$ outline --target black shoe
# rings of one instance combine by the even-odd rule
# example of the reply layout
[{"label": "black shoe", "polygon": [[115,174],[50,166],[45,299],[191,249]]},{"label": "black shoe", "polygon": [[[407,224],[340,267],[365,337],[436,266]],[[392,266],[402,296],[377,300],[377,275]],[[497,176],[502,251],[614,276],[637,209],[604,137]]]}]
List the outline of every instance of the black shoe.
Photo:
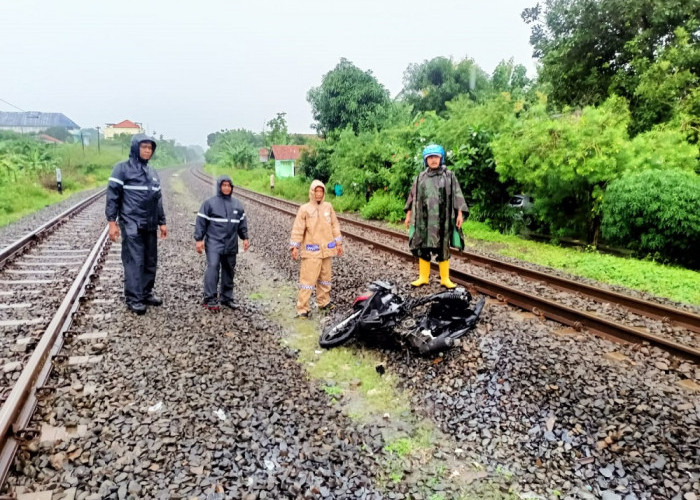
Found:
[{"label": "black shoe", "polygon": [[319,310],[331,310],[335,309],[336,306],[335,305],[333,302],[329,302],[328,304],[319,307]]},{"label": "black shoe", "polygon": [[303,313],[299,313],[295,316],[298,318],[303,319],[308,319],[309,315],[308,311]]},{"label": "black shoe", "polygon": [[223,301],[222,300],[221,305],[230,309],[237,309],[238,307],[236,303],[232,300],[228,301]]},{"label": "black shoe", "polygon": [[144,299],[144,303],[148,305],[155,306],[160,306],[163,304],[163,300],[155,294],[151,293]]},{"label": "black shoe", "polygon": [[146,313],[147,309],[146,305],[142,303],[135,303],[131,304],[127,304],[127,308],[132,312],[138,315],[142,315]]}]

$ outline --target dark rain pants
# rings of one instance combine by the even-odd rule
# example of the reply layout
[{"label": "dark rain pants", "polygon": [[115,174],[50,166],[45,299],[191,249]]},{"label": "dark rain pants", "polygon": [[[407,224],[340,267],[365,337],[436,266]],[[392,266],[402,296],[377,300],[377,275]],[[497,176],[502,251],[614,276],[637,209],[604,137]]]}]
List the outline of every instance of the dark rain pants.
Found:
[{"label": "dark rain pants", "polygon": [[124,269],[124,293],[127,304],[133,304],[142,303],[152,292],[155,281],[157,265],[157,230],[137,230],[134,235],[127,235],[125,229],[121,226],[122,240],[122,249],[121,256]]},{"label": "dark rain pants", "polygon": [[[207,268],[204,275],[204,302],[207,304],[217,304],[220,298],[221,302],[226,302],[233,301],[233,284],[237,253],[223,254],[216,252],[205,251],[207,262]],[[219,274],[221,274],[221,293],[217,294],[219,282]]]}]

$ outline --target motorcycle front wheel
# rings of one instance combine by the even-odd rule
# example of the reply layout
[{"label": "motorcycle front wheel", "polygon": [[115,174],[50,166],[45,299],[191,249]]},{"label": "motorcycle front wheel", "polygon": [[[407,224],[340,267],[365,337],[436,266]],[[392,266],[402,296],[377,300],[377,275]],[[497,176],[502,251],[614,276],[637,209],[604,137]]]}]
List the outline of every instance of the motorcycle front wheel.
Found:
[{"label": "motorcycle front wheel", "polygon": [[354,335],[359,323],[359,317],[363,310],[352,311],[350,315],[338,323],[322,333],[319,342],[320,346],[324,348],[332,348],[343,344],[349,340]]}]

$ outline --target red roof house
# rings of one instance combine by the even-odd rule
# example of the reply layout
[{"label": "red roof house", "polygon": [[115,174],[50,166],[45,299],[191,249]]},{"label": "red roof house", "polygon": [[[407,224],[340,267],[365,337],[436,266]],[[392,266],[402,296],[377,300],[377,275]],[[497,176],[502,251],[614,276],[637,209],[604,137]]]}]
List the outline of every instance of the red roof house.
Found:
[{"label": "red roof house", "polygon": [[270,159],[275,161],[275,173],[277,177],[294,177],[295,173],[295,163],[299,158],[301,153],[307,146],[293,145],[271,145]]}]

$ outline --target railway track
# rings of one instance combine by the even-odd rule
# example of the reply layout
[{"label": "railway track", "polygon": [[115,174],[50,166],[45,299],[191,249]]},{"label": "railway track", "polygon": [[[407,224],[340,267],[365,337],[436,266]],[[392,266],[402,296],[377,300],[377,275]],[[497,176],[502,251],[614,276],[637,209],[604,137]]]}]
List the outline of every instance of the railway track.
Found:
[{"label": "railway track", "polygon": [[[695,313],[578,282],[491,258],[471,252],[455,252],[452,257],[462,264],[476,264],[483,272],[466,271],[454,265],[451,274],[453,280],[468,288],[531,312],[540,317],[552,320],[577,330],[585,329],[598,335],[634,343],[646,342],[666,350],[677,356],[696,362],[700,361],[700,352],[697,335],[700,330],[700,316]],[[405,234],[347,217],[339,216],[345,235],[365,244],[405,259],[413,260],[413,256],[405,250],[407,239]],[[239,187],[235,187],[236,194],[295,217],[299,204],[253,192]],[[508,284],[507,275],[525,278],[538,287],[551,289],[547,294],[533,293],[532,289],[526,289]],[[610,309],[614,309],[619,319],[612,319],[597,313],[583,310],[586,301],[606,305]],[[634,325],[629,315],[648,318],[661,324],[660,328],[664,333],[652,333],[646,328]],[[584,305],[573,307],[562,304],[556,297],[561,292],[585,298]],[[192,175],[203,182],[213,185],[213,178],[200,170],[190,169]],[[496,273],[500,275],[497,280],[489,276]],[[389,242],[381,242],[377,235]]]},{"label": "railway track", "polygon": [[63,343],[63,334],[69,327],[76,311],[107,247],[107,229],[104,222],[103,205],[98,202],[104,194],[103,190],[77,204],[0,251],[0,330],[2,334],[0,363],[3,367],[2,404],[0,411],[0,478],[3,482],[19,442],[33,438],[37,431],[27,427],[38,401],[47,391],[42,385],[49,375],[53,357],[59,352]]}]

